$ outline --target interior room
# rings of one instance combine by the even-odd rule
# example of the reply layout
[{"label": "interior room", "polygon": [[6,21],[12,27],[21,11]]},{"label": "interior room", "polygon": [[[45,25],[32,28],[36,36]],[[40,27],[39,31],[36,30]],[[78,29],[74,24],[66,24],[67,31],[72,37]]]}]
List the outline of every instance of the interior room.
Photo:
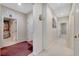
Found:
[{"label": "interior room", "polygon": [[4,3],[0,4],[0,29],[1,27],[0,32],[0,42],[1,56],[72,56],[77,55],[75,56],[79,55],[79,26],[78,28],[79,22],[79,4],[73,3]]},{"label": "interior room", "polygon": [[33,21],[32,18],[33,14],[32,16],[33,10],[33,4],[29,3],[21,3],[23,4],[19,3],[1,3],[0,6],[0,19],[1,17],[0,22],[0,26],[2,29],[0,33],[1,33],[0,38],[3,38],[1,39],[0,40],[0,47],[1,51],[0,52],[1,52],[1,56],[26,56],[30,55],[33,51],[33,46],[32,31],[33,27],[32,26]]}]

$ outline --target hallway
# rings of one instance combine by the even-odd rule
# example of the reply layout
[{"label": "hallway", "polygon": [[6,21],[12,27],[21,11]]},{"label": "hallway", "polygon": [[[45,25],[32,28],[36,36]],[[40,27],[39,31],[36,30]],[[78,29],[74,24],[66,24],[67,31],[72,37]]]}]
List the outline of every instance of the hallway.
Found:
[{"label": "hallway", "polygon": [[65,46],[61,45],[57,42],[53,42],[53,44],[46,50],[39,53],[38,56],[73,56],[73,50]]},{"label": "hallway", "polygon": [[[1,39],[0,40],[2,43],[0,43],[1,46],[0,46],[2,49],[3,55],[8,55],[14,56],[15,54],[15,56],[19,54],[20,55],[24,55],[22,56],[28,55],[26,50],[28,50],[28,46],[27,42],[22,44],[17,45],[17,47],[16,46],[15,44],[26,41],[31,41],[29,40],[33,41],[33,52],[28,52],[31,53],[35,56],[64,56],[69,56],[76,55],[78,51],[77,51],[79,47],[78,48],[79,43],[79,32],[78,34],[79,27],[76,25],[79,25],[78,21],[79,17],[78,19],[79,11],[78,12],[79,8],[79,4],[77,5],[73,3],[65,3],[67,4],[63,3],[62,4],[60,3],[51,3],[41,4],[43,3],[36,4],[32,4],[28,3],[30,4],[23,3],[20,5],[16,4],[18,3],[12,4],[5,4],[5,3],[0,5],[1,10],[0,12],[2,13],[1,18],[2,16],[2,21],[7,19],[12,20],[13,23],[11,24],[14,24],[10,30],[10,35],[12,32],[12,38],[8,38],[6,39],[2,38],[6,35],[3,34],[9,35],[5,33],[8,33],[6,32],[1,32],[2,35],[0,35]],[[5,25],[1,22],[0,24],[2,29],[4,30],[5,27],[5,29],[7,28],[8,30],[9,25],[6,26],[6,23]],[[9,51],[7,53],[9,52],[9,54],[6,54],[5,51],[5,50]],[[24,48],[22,50],[18,49],[19,48],[18,46],[20,46],[20,48]],[[9,46],[8,49],[4,49],[4,47],[6,47]],[[15,50],[17,52],[12,52]],[[74,55],[75,50],[76,52]],[[77,49],[77,50],[75,49],[76,47]],[[77,7],[76,9],[74,8]],[[76,40],[73,39],[75,38]],[[74,44],[77,43],[78,43],[78,44]],[[77,37],[78,35],[78,39]],[[14,50],[13,48],[14,46]],[[13,6],[15,7],[12,7]],[[78,16],[75,16],[76,15]],[[14,30],[11,30],[12,29]]]}]

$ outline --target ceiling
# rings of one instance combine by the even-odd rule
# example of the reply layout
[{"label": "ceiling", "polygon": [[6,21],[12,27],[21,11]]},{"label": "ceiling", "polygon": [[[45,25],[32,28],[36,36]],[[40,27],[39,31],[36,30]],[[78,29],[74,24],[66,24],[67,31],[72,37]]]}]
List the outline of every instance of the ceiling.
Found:
[{"label": "ceiling", "polygon": [[12,9],[20,12],[26,14],[31,12],[33,8],[32,4],[33,5],[32,3],[23,3],[20,5],[17,4],[19,3],[1,3],[3,4],[0,4],[4,6]]},{"label": "ceiling", "polygon": [[[71,10],[72,4],[70,3],[50,3],[47,5],[49,5],[51,9],[56,15],[58,17],[68,16]],[[26,14],[30,13],[33,9],[33,4],[31,3],[22,3],[22,5],[18,5],[18,3],[2,3],[1,5],[5,6],[6,7],[7,7],[20,12]],[[76,5],[76,10],[79,11],[79,4],[77,2]]]},{"label": "ceiling", "polygon": [[71,10],[72,4],[70,3],[50,3],[52,4],[48,4],[52,10],[52,12],[53,10],[57,17],[59,17],[68,16]]}]

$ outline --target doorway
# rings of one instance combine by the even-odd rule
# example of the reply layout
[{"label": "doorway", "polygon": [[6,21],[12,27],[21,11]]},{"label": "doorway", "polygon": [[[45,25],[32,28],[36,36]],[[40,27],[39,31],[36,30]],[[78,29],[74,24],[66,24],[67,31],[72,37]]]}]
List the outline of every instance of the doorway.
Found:
[{"label": "doorway", "polygon": [[[16,41],[17,39],[17,23],[16,19],[11,18],[7,17],[4,17],[3,20],[3,42],[6,43],[2,45],[6,46],[7,46],[13,43],[13,41]],[[8,45],[6,45],[6,44],[7,44]]]},{"label": "doorway", "polygon": [[4,18],[4,22],[3,20],[4,24],[4,25],[3,29],[4,27],[3,32],[3,39],[6,39],[11,37],[11,31],[10,33],[11,29],[10,31],[11,25],[11,21],[8,19]]}]

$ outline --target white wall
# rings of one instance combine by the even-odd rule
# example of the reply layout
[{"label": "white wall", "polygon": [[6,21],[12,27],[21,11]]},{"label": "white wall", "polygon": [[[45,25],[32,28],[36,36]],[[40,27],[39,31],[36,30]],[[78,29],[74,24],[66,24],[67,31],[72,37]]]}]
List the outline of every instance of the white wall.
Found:
[{"label": "white wall", "polygon": [[75,4],[73,4],[72,7],[69,17],[69,25],[68,23],[69,27],[69,31],[68,29],[69,34],[68,45],[69,48],[73,48],[74,46],[74,19],[75,13],[74,15],[75,8]]},{"label": "white wall", "polygon": [[70,15],[69,20],[69,35],[68,46],[69,48],[73,48],[73,43],[74,31],[74,15]]},{"label": "white wall", "polygon": [[7,17],[9,17],[10,13],[12,16],[12,18],[17,20],[17,33],[18,35],[16,40],[10,39],[12,40],[9,40],[5,39],[7,40],[2,40],[3,45],[2,46],[2,47],[5,46],[11,45],[17,43],[15,42],[19,42],[27,40],[26,27],[25,23],[26,23],[25,15],[19,12],[13,10],[6,7],[3,7],[2,5],[2,18]]},{"label": "white wall", "polygon": [[26,21],[27,23],[26,22],[27,34],[28,34],[27,37],[28,40],[33,40],[33,13],[32,12],[26,15]]},{"label": "white wall", "polygon": [[56,24],[57,26],[57,19],[55,15],[53,14],[53,10],[52,12],[48,5],[47,4],[47,14],[46,25],[46,29],[45,27],[46,31],[46,47],[47,49],[50,45],[54,44],[52,43],[56,41],[54,40],[57,40],[58,37],[57,32],[57,28],[59,27],[53,28],[52,27],[52,22],[53,16],[55,18]]},{"label": "white wall", "polygon": [[[46,49],[52,44],[53,44],[54,41],[57,40],[58,35],[57,34],[57,28],[55,29],[56,28],[52,28],[52,18],[54,17],[57,23],[57,19],[55,15],[53,14],[52,13],[52,12],[49,7],[45,4],[34,4],[33,9],[33,54],[36,55],[44,49]],[[40,21],[39,19],[39,15],[42,14],[43,18],[44,16],[43,21]],[[51,44],[50,45],[50,43],[51,43]]]},{"label": "white wall", "polygon": [[42,21],[39,20],[39,15],[43,14],[42,13],[42,4],[34,4],[33,7],[33,21],[34,19],[33,26],[34,27],[33,34],[33,54],[36,55],[40,52],[42,51]]},{"label": "white wall", "polygon": [[42,28],[43,32],[42,30],[43,38],[42,36],[43,41],[42,39],[43,43],[43,50],[45,50],[47,46],[46,45],[46,32],[47,30],[46,29],[47,25],[46,27],[47,19],[46,21],[47,17],[47,4],[45,3],[46,4],[42,4],[42,16],[43,20],[42,23]]}]

